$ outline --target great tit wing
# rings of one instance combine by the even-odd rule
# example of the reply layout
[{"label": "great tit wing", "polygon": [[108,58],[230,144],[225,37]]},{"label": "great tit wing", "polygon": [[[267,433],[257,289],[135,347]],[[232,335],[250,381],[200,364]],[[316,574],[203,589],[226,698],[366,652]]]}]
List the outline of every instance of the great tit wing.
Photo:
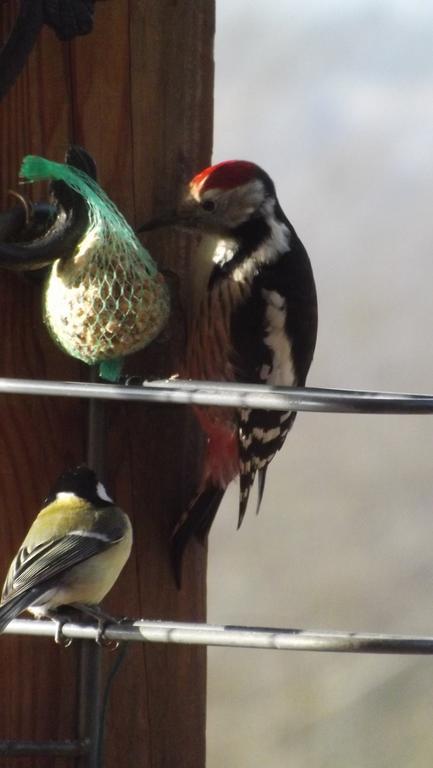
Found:
[{"label": "great tit wing", "polygon": [[54,580],[73,567],[86,560],[106,550],[122,539],[123,532],[119,527],[114,527],[106,533],[94,533],[87,531],[71,533],[42,543],[29,550],[23,545],[11,565],[3,591],[2,597],[3,603],[10,597],[31,589],[43,582]]}]

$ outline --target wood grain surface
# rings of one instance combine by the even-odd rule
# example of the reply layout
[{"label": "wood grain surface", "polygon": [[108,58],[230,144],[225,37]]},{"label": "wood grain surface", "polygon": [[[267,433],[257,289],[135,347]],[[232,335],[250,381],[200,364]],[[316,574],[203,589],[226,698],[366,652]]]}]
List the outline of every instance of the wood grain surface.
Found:
[{"label": "wood grain surface", "polygon": [[[59,43],[51,30],[45,28],[23,74],[0,106],[0,194],[6,206],[6,189],[15,188],[22,155],[33,153],[61,161],[69,141],[83,144],[96,159],[100,182],[132,224],[138,224],[175,200],[183,181],[210,161],[212,130],[214,0],[110,0],[96,4],[94,33],[69,44]],[[105,605],[115,615],[184,620],[204,620],[206,608],[205,577],[207,552],[198,545],[192,545],[185,561],[183,590],[175,589],[168,556],[170,532],[192,487],[200,444],[186,409],[119,404],[106,405],[106,484],[133,520],[136,547],[126,568]],[[132,646],[113,688],[107,722],[106,767],[201,768],[205,763],[206,658],[203,649],[150,645]],[[84,460],[87,448],[87,403],[68,399],[5,397],[0,399],[0,567],[2,575],[53,480],[64,467]],[[46,640],[6,637],[0,638],[1,689],[0,706],[0,739],[74,738],[77,733],[76,689],[78,648],[61,649]],[[0,375],[33,378],[88,380],[90,370],[57,350],[42,325],[39,286],[3,271],[0,275],[2,321]],[[170,327],[149,349],[128,359],[127,372],[151,376],[168,375],[175,371],[184,340],[182,307],[187,307],[190,239],[170,233],[156,233],[145,242],[160,265],[177,272],[179,293]],[[18,768],[66,765],[63,759],[23,758],[12,760]],[[0,38],[4,40],[17,8],[13,1],[0,7]],[[114,658],[108,652],[104,654],[104,674]],[[19,188],[38,197],[44,188]],[[0,758],[0,765],[10,766],[12,759]]]}]

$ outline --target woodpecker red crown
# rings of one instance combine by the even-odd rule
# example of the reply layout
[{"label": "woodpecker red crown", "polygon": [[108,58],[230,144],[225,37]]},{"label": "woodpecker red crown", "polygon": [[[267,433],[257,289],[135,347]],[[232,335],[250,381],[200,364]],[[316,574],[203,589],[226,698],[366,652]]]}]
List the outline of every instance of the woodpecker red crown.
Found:
[{"label": "woodpecker red crown", "polygon": [[209,166],[203,170],[192,179],[190,186],[199,188],[202,192],[209,189],[230,189],[246,183],[254,178],[257,174],[257,167],[254,163],[247,161],[233,160],[219,163],[213,166]]}]

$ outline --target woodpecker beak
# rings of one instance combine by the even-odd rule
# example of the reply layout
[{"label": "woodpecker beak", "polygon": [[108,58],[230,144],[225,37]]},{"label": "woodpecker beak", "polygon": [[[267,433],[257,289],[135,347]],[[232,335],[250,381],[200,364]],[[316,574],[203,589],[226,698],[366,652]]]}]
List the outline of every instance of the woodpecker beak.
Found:
[{"label": "woodpecker beak", "polygon": [[179,217],[176,211],[173,211],[150,220],[150,221],[145,223],[137,229],[137,233],[152,231],[163,227],[176,226],[178,222]]},{"label": "woodpecker beak", "polygon": [[163,227],[174,227],[186,230],[196,229],[200,224],[200,216],[199,218],[200,207],[195,200],[188,195],[176,208],[151,220],[140,227],[137,232],[151,231]]}]

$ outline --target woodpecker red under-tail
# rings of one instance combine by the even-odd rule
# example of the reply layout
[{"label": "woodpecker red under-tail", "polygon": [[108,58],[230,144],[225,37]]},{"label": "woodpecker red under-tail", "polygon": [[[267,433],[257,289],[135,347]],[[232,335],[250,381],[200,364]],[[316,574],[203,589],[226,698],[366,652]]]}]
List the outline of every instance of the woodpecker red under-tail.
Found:
[{"label": "woodpecker red under-tail", "polygon": [[[216,236],[209,278],[201,293],[191,322],[184,369],[180,372],[182,377],[201,380],[267,384],[277,386],[303,386],[313,357],[317,330],[317,298],[311,264],[305,249],[279,205],[272,179],[260,168],[251,162],[230,160],[205,169],[190,181],[187,195],[174,215],[156,220],[144,229],[171,224]],[[258,512],[263,494],[267,468],[274,455],[282,446],[296,416],[295,412],[207,407],[194,409],[207,439],[206,452],[197,496],[178,523],[173,536],[173,554],[176,573],[179,582],[183,551],[192,534],[202,541],[208,533],[227,486],[239,473],[240,480],[239,527],[243,519],[254,478],[258,475]]]}]

